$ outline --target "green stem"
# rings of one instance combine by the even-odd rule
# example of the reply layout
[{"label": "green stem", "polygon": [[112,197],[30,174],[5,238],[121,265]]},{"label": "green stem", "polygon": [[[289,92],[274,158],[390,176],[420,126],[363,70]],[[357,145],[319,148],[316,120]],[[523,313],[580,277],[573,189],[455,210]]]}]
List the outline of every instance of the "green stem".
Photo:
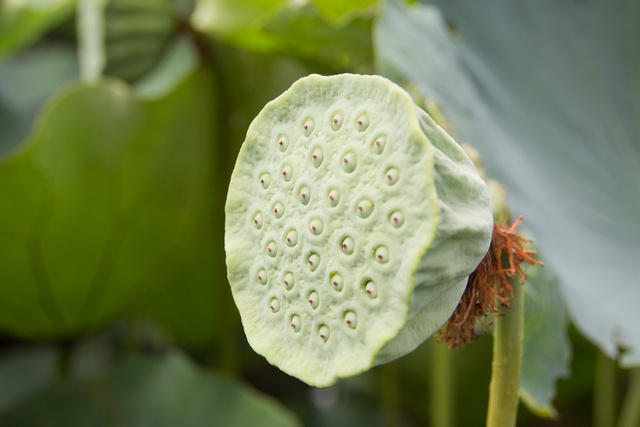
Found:
[{"label": "green stem", "polygon": [[615,404],[616,400],[615,385],[616,362],[605,355],[600,351],[598,351],[595,367],[595,372],[593,396],[593,427],[610,427],[615,425]]},{"label": "green stem", "polygon": [[640,427],[640,368],[635,368],[630,371],[628,388],[623,402],[619,420],[618,427]]},{"label": "green stem", "polygon": [[382,416],[383,420],[382,425],[385,427],[394,427],[400,425],[400,408],[399,399],[398,376],[396,364],[392,362],[380,367],[380,372],[381,376],[380,380],[381,404]]},{"label": "green stem", "polygon": [[71,358],[73,347],[73,342],[70,340],[63,340],[58,343],[57,377],[58,383],[63,383],[67,381],[70,376],[71,362]]},{"label": "green stem", "polygon": [[490,385],[489,403],[486,427],[502,427],[515,426],[519,399],[519,388],[523,338],[524,332],[524,295],[523,286],[518,282],[512,281],[513,297],[510,303],[510,309],[504,311],[503,315],[496,317],[494,331],[492,374]]},{"label": "green stem", "polygon": [[435,339],[430,339],[430,347],[432,358],[430,378],[430,397],[429,401],[430,407],[430,425],[441,427],[452,427],[454,424],[453,401],[453,386],[454,382],[452,364],[452,355],[446,344],[438,344]]},{"label": "green stem", "polygon": [[106,61],[106,56],[104,44],[104,9],[106,6],[106,0],[80,0],[77,9],[77,18],[76,22],[78,38],[78,60],[80,77],[85,83],[94,84],[100,80]]}]

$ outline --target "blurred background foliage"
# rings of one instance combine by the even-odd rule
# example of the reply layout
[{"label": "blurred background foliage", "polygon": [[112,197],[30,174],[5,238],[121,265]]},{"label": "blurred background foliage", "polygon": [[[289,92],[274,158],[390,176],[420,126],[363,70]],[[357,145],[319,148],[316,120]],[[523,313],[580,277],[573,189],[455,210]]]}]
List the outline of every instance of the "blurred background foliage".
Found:
[{"label": "blurred background foliage", "polygon": [[527,270],[525,339],[518,426],[633,426],[640,417],[640,374],[620,369],[612,358],[624,357],[625,367],[638,366],[640,285],[634,265],[640,257],[640,178],[640,44],[640,6],[619,0],[616,8],[597,0],[511,4],[505,0],[491,0],[480,9],[463,0],[426,5],[415,2],[356,0],[2,0],[0,6],[0,423],[9,426],[456,426],[484,426],[491,364],[491,334],[463,349],[451,352],[430,340],[408,356],[326,389],[314,389],[278,371],[248,347],[226,279],[223,240],[225,195],[231,170],[248,125],[264,105],[308,73],[380,73],[404,85],[447,130],[477,147],[489,174],[506,185],[514,217],[523,214],[547,268]]}]

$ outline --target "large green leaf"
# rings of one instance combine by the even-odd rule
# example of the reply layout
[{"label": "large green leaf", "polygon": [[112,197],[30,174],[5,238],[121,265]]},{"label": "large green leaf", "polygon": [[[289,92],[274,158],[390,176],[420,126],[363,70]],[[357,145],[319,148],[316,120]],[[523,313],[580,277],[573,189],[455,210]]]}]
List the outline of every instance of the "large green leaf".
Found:
[{"label": "large green leaf", "polygon": [[586,0],[512,2],[508,0],[470,1],[441,1],[447,21],[435,6],[409,7],[395,0],[388,0],[378,24],[375,38],[380,72],[395,79],[406,78],[418,84],[426,96],[437,100],[453,123],[459,136],[479,147],[489,174],[509,187],[509,203],[515,216],[523,214],[541,250],[546,254],[545,263],[558,273],[563,296],[570,314],[579,329],[610,356],[617,356],[619,347],[626,349],[620,359],[627,365],[640,365],[640,284],[636,268],[640,257],[640,119],[640,2]]},{"label": "large green leaf", "polygon": [[378,0],[313,0],[313,3],[324,18],[335,25],[343,25],[347,23],[349,19],[362,13],[373,5]]},{"label": "large green leaf", "polygon": [[210,73],[201,71],[193,75],[170,95],[155,102],[136,102],[122,82],[108,81],[97,87],[73,86],[52,100],[41,115],[37,131],[18,153],[0,163],[0,283],[0,326],[12,333],[31,338],[72,335],[104,324],[146,292],[171,279],[196,256],[205,239],[202,235],[203,224],[207,223],[213,201],[209,197],[214,116]]},{"label": "large green leaf", "polygon": [[178,353],[171,353],[159,360],[142,357],[129,358],[118,364],[110,374],[102,381],[92,385],[93,394],[102,402],[102,406],[114,409],[112,415],[119,425],[137,427],[162,427],[239,426],[284,427],[300,425],[296,416],[270,398],[260,394],[239,382],[212,372],[207,373],[197,369],[187,358]]},{"label": "large green leaf", "polygon": [[2,422],[3,427],[81,427],[89,426],[94,427],[109,427],[107,415],[79,389],[73,385],[65,384],[58,384],[49,386],[30,399],[22,403],[7,413]]},{"label": "large green leaf", "polygon": [[520,388],[521,397],[527,406],[535,413],[541,416],[552,417],[557,415],[553,405],[553,399],[556,393],[556,381],[561,378],[567,378],[570,372],[571,352],[571,345],[568,334],[568,317],[557,280],[547,268],[525,265],[525,272],[528,276],[525,288],[525,315],[523,353]]},{"label": "large green leaf", "polygon": [[71,15],[77,0],[32,0],[14,1],[8,0],[0,3],[0,58],[34,41],[41,35]]},{"label": "large green leaf", "polygon": [[[204,18],[203,8],[197,8],[192,18],[194,25],[198,29],[227,44],[252,52],[270,54],[281,54],[321,64],[331,70],[358,70],[369,73],[373,57],[371,36],[372,20],[370,16],[353,19],[348,25],[337,27],[329,23],[310,5],[291,2],[288,6],[274,9],[255,22],[246,17],[245,25],[241,30],[229,31],[220,31],[214,22]],[[201,4],[208,4],[205,0]]]}]

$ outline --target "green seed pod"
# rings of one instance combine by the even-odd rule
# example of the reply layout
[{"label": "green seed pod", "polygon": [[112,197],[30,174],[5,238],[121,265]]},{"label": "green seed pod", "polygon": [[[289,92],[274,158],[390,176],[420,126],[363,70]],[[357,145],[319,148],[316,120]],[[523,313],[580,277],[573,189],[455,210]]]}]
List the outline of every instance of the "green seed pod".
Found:
[{"label": "green seed pod", "polygon": [[[285,372],[315,386],[324,387],[411,352],[445,323],[459,302],[469,276],[487,252],[493,228],[492,211],[488,190],[466,154],[400,87],[381,77],[344,74],[330,77],[311,75],[296,82],[289,90],[265,106],[250,127],[233,172],[227,198],[225,240],[228,277],[249,343],[255,350]],[[260,183],[264,176],[271,177],[269,187]],[[267,284],[261,282],[262,272],[267,272]],[[256,217],[261,218],[261,227],[254,226]],[[287,137],[286,149],[278,142]]]}]

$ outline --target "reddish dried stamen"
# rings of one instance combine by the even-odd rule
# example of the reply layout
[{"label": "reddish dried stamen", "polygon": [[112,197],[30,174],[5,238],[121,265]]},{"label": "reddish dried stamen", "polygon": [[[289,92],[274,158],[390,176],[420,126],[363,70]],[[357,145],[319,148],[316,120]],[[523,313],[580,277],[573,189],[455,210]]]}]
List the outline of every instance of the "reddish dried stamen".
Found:
[{"label": "reddish dried stamen", "polygon": [[517,275],[520,279],[521,283],[525,283],[527,276],[522,269],[521,263],[526,262],[531,265],[545,265],[531,256],[536,254],[535,250],[525,249],[524,245],[529,242],[518,234],[514,229],[523,221],[521,217],[508,228],[497,223],[494,226],[491,244],[489,250],[474,272],[469,277],[468,284],[459,304],[443,329],[435,335],[439,343],[448,343],[449,349],[461,347],[479,338],[478,334],[475,330],[475,325],[479,319],[486,333],[489,323],[486,316],[490,313],[495,316],[499,316],[498,307],[509,307],[509,302],[513,295],[513,289],[509,281]]}]

